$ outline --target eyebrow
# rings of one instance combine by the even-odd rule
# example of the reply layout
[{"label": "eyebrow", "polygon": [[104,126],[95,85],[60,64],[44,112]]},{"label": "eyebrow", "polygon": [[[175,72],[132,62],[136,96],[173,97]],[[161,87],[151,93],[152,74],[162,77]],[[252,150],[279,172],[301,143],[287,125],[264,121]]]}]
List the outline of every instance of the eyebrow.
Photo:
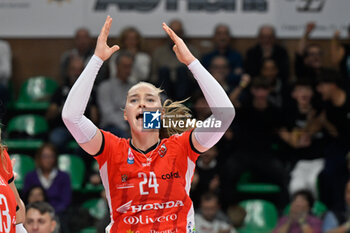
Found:
[{"label": "eyebrow", "polygon": [[[130,95],[129,98],[135,97],[139,97],[139,94],[132,94],[134,95]],[[156,96],[154,94],[153,94],[148,93],[144,95],[154,97]]]}]

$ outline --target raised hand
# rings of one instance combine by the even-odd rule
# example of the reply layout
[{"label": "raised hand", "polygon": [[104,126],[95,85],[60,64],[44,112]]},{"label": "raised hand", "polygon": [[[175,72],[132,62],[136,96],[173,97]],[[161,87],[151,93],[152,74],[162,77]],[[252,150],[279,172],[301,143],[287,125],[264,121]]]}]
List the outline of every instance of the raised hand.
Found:
[{"label": "raised hand", "polygon": [[176,34],[173,30],[164,23],[162,25],[165,32],[167,33],[174,43],[173,50],[174,51],[176,55],[178,60],[186,65],[188,65],[196,59],[189,50],[188,48],[182,39],[178,36]]},{"label": "raised hand", "polygon": [[97,40],[97,42],[94,54],[99,57],[104,61],[108,59],[112,54],[118,50],[119,50],[119,46],[118,45],[114,45],[111,47],[110,48],[107,44],[107,41],[110,29],[112,22],[112,18],[109,16],[107,16],[106,20],[103,27],[102,28]]},{"label": "raised hand", "polygon": [[305,30],[305,34],[309,35],[315,28],[316,27],[316,23],[314,22],[310,22],[308,23],[307,24]]}]

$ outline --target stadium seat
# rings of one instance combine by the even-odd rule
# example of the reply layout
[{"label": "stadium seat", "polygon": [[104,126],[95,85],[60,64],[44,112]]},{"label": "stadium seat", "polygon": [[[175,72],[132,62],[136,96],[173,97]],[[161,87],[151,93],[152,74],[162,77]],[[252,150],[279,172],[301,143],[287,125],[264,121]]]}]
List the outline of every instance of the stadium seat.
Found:
[{"label": "stadium seat", "polygon": [[247,193],[262,194],[266,194],[279,193],[280,189],[278,185],[267,183],[262,183],[252,182],[252,175],[250,172],[246,172],[242,174],[240,179],[236,187],[237,191],[241,193]]},{"label": "stadium seat", "polygon": [[[87,183],[84,188],[83,191],[85,193],[100,193],[104,188],[102,184],[98,185],[94,185],[90,183]],[[94,160],[91,165],[91,171],[98,173],[99,171],[99,166],[96,160]]]},{"label": "stadium seat", "polygon": [[75,191],[81,191],[84,180],[85,174],[85,165],[82,159],[79,157],[75,155],[71,154],[60,154],[58,158],[58,166],[61,171],[63,171],[67,172],[70,176],[72,188]]},{"label": "stadium seat", "polygon": [[31,171],[35,170],[35,165],[34,160],[30,156],[23,154],[12,154],[11,157],[11,159],[15,158],[16,160],[14,168],[13,166],[13,171],[18,174],[15,180],[15,184],[17,188],[17,189],[21,190],[23,187],[24,182],[26,174]]},{"label": "stadium seat", "polygon": [[[312,214],[320,218],[322,218],[327,211],[328,210],[327,206],[320,201],[316,200],[311,210]],[[288,204],[284,210],[284,212],[283,210],[284,215],[288,215],[288,214],[290,210],[290,204]]]},{"label": "stadium seat", "polygon": [[106,206],[105,200],[100,198],[95,198],[86,201],[83,203],[82,208],[84,208],[88,210],[90,215],[93,217],[97,219],[102,219],[105,215],[106,214],[104,210]]},{"label": "stadium seat", "polygon": [[26,80],[21,86],[18,98],[18,100],[14,102],[11,107],[15,110],[20,111],[42,111],[48,109],[50,99],[53,94],[58,86],[57,82],[49,77],[41,76],[35,76],[37,77],[32,77]]},{"label": "stadium seat", "polygon": [[276,207],[271,203],[264,200],[257,199],[253,200],[246,200],[239,203],[240,206],[244,208],[247,214],[244,220],[244,224],[242,228],[237,230],[241,233],[269,233],[275,228],[278,219],[278,215]]},{"label": "stadium seat", "polygon": [[25,150],[35,150],[39,148],[43,142],[42,137],[47,133],[49,128],[47,123],[44,117],[37,115],[29,114],[20,115],[15,117],[10,120],[6,129],[8,137],[4,140],[4,144],[12,151]]},{"label": "stadium seat", "polygon": [[79,233],[97,233],[97,229],[94,227],[88,227],[86,228],[85,228],[79,231]]}]

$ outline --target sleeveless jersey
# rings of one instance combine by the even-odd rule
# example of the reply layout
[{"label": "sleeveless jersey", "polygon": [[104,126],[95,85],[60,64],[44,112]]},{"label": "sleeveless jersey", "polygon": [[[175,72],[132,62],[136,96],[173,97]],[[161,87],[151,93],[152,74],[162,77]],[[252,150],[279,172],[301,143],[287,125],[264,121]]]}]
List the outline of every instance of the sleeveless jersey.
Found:
[{"label": "sleeveless jersey", "polygon": [[189,196],[190,187],[195,168],[195,163],[199,154],[193,146],[190,139],[192,131],[188,131],[181,134],[174,135],[168,138],[161,140],[160,143],[145,154],[142,153],[132,146],[129,139],[119,138],[108,132],[101,131],[104,138],[104,142],[101,149],[101,153],[94,157],[98,161],[100,173],[106,193],[111,215],[111,223],[108,227],[108,231],[114,233],[153,233],[194,232],[194,214],[192,202]]},{"label": "sleeveless jersey", "polygon": [[0,233],[14,233],[16,232],[15,228],[16,220],[16,202],[14,194],[8,184],[8,180],[0,176],[0,225]]}]

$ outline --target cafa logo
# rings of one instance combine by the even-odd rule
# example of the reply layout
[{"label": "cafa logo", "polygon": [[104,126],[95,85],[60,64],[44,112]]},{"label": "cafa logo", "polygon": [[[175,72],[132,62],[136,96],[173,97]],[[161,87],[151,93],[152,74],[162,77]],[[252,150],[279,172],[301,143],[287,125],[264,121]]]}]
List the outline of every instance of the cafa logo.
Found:
[{"label": "cafa logo", "polygon": [[297,11],[302,12],[321,12],[323,9],[326,2],[326,0],[299,0],[299,3],[297,7]]}]

